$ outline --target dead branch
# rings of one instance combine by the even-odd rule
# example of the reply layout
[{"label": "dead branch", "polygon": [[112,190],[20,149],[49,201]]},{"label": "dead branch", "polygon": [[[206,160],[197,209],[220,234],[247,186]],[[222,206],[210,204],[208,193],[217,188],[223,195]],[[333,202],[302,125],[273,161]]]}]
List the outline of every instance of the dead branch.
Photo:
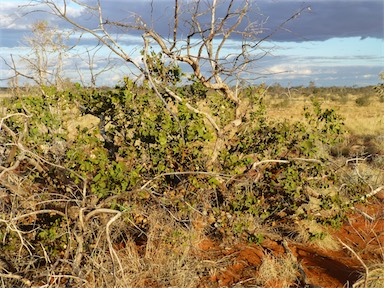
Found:
[{"label": "dead branch", "polygon": [[269,163],[290,163],[290,161],[288,160],[261,160],[263,161],[256,162],[252,164],[252,169],[256,169],[256,167],[257,167],[264,164]]},{"label": "dead branch", "polygon": [[67,22],[77,29],[90,34],[101,43],[110,49],[114,53],[122,59],[129,63],[133,64],[139,71],[144,72],[142,68],[136,60],[127,53],[123,47],[118,43],[106,29],[105,25],[109,23],[103,19],[103,13],[100,1],[98,1],[97,6],[93,7],[82,2],[76,1],[76,4],[82,6],[90,11],[94,12],[96,11],[98,19],[97,28],[92,29],[80,24],[80,23],[71,18],[67,13],[67,4],[65,0],[63,3],[63,8],[54,1],[47,0],[43,2],[51,9],[53,14]]},{"label": "dead branch", "polygon": [[[367,288],[368,282],[368,280],[369,270],[367,266],[358,254],[349,246],[342,241],[343,240],[338,239],[338,240],[342,245],[345,248],[351,252],[358,260],[361,263],[365,270],[365,273],[364,278],[365,276],[364,284],[364,288]],[[353,287],[355,287],[354,285]]]},{"label": "dead branch", "polygon": [[[52,209],[46,209],[42,210],[39,210],[24,214],[21,215],[16,217],[11,218],[9,221],[14,222],[16,222],[24,218],[27,218],[34,215],[43,214],[56,214],[66,218],[66,214],[60,211]],[[1,219],[0,218],[0,222],[5,222],[5,220]]]},{"label": "dead branch", "polygon": [[371,192],[367,194],[362,196],[360,199],[362,201],[363,201],[369,198],[374,196],[380,192],[384,189],[384,186],[381,186],[377,188],[373,190],[373,188]]},{"label": "dead branch", "polygon": [[87,224],[91,218],[98,214],[104,213],[111,214],[115,214],[108,222],[106,225],[105,232],[106,230],[106,236],[108,244],[110,254],[112,261],[117,261],[121,273],[123,272],[123,268],[120,259],[117,254],[114,248],[113,249],[112,241],[110,235],[110,226],[118,219],[122,216],[121,212],[116,210],[104,208],[99,208],[90,212],[86,215],[84,219]]},{"label": "dead branch", "polygon": [[204,175],[214,177],[224,177],[229,178],[233,175],[216,173],[211,172],[197,171],[186,171],[184,172],[174,172],[164,173],[160,174],[149,180],[143,185],[140,188],[140,190],[148,189],[146,187],[151,183],[156,180],[162,178],[166,176],[177,175]]}]

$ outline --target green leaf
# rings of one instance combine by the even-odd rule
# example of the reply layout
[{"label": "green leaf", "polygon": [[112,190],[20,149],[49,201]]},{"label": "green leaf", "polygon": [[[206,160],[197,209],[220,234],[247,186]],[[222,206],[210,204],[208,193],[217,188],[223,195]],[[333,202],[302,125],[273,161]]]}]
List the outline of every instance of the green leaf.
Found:
[{"label": "green leaf", "polygon": [[167,139],[166,135],[162,134],[160,134],[158,139],[159,143],[161,146],[165,146],[167,143]]},{"label": "green leaf", "polygon": [[93,179],[94,182],[96,182],[100,180],[102,176],[99,172],[96,176],[95,174],[95,177]]}]

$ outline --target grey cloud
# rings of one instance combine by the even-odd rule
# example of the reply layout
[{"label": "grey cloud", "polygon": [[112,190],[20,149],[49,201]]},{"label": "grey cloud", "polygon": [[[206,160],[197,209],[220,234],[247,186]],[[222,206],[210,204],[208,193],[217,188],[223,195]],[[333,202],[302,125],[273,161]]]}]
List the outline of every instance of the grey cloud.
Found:
[{"label": "grey cloud", "polygon": [[[290,41],[299,42],[308,40],[313,41],[317,40],[321,41],[336,37],[359,37],[363,39],[367,37],[384,38],[384,22],[383,18],[384,2],[379,0],[342,1],[338,0],[326,1],[318,1],[314,0],[303,3],[297,0],[282,1],[277,0],[271,1],[256,1],[257,6],[254,10],[249,19],[258,23],[268,19],[263,27],[265,32],[258,37],[264,37],[273,31],[282,23],[302,8],[310,6],[312,11],[306,10],[298,17],[288,22],[283,29],[278,29],[269,40],[276,41]],[[152,25],[161,34],[165,36],[170,35],[173,18],[173,0],[154,0],[152,6],[150,1],[138,1],[109,0],[102,1],[104,18],[110,21],[126,22],[133,21],[133,14],[140,15],[144,21]],[[57,19],[46,13],[39,12],[16,18],[15,23],[25,27],[40,19],[48,19],[51,24],[64,28],[70,28],[69,24]],[[10,29],[6,27],[0,27],[1,46],[6,47],[17,46],[21,38],[29,31],[20,29]],[[84,13],[75,20],[88,27],[97,28],[97,19],[89,14]],[[113,29],[120,34],[130,34],[135,35],[132,30],[128,32],[123,29]],[[27,13],[29,9],[25,8],[12,13],[20,15]],[[189,31],[186,25],[181,23],[180,28],[184,35]],[[225,5],[217,12],[218,17],[223,16],[226,9]],[[236,5],[241,5],[242,1],[235,1]],[[189,16],[185,13],[184,19]],[[186,9],[184,13],[191,12]]]},{"label": "grey cloud", "polygon": [[[268,20],[264,28],[266,32],[259,37],[267,35],[273,31],[302,8],[310,7],[310,10],[305,10],[297,17],[289,21],[284,27],[272,35],[271,40],[278,41],[292,41],[297,42],[309,40],[312,41],[317,40],[321,41],[336,37],[359,37],[364,38],[369,37],[380,38],[384,38],[383,23],[384,2],[379,0],[351,1],[340,0],[326,1],[309,1],[304,3],[296,0],[282,1],[277,0],[273,1],[256,1],[257,7],[250,16],[250,21],[258,23]],[[129,8],[125,1],[109,1],[104,3],[104,14],[106,18],[124,22],[135,13],[142,16],[144,21],[148,23],[153,23],[155,29],[163,35],[168,35],[170,31],[170,26],[173,22],[173,1],[153,1],[153,5],[146,1],[133,1],[129,3]],[[224,4],[217,12],[218,17],[223,16],[227,8]],[[241,5],[242,1],[235,1],[236,5]],[[180,25],[186,34],[186,26]],[[189,16],[184,14],[185,17]]]},{"label": "grey cloud", "polygon": [[[317,40],[321,41],[336,37],[359,37],[364,38],[368,37],[379,38],[384,38],[383,16],[384,6],[384,1],[371,1],[318,1],[306,3],[311,7],[311,11],[303,14],[302,16],[288,23],[286,27],[290,29],[294,33],[278,33],[274,38],[275,40],[292,41]],[[293,0],[292,2],[276,3],[272,5],[266,5],[262,8],[267,15],[271,15],[271,27],[277,24],[279,17],[281,17],[281,11],[290,11],[295,4]]]}]

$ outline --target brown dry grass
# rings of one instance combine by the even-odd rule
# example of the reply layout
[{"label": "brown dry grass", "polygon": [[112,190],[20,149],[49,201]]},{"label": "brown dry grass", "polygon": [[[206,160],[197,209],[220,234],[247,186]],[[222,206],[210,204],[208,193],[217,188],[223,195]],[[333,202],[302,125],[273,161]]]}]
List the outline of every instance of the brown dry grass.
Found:
[{"label": "brown dry grass", "polygon": [[365,287],[374,288],[380,288],[384,287],[384,265],[382,262],[381,264],[369,268],[369,271],[367,275],[363,275],[352,287],[355,288],[361,288]]},{"label": "brown dry grass", "polygon": [[[361,107],[356,105],[355,100],[358,96],[356,95],[350,95],[347,102],[343,103],[327,100],[322,101],[324,108],[334,108],[338,113],[344,117],[347,130],[354,135],[365,136],[374,135],[383,136],[384,126],[384,103],[373,98],[368,106],[363,106]],[[310,105],[310,98],[296,97],[285,103],[284,107],[272,107],[277,103],[282,100],[266,99],[268,107],[268,115],[273,119],[278,120],[285,119],[294,121],[303,119],[303,107]]]},{"label": "brown dry grass", "polygon": [[[116,252],[124,270],[112,275],[108,272],[114,269],[111,267],[104,267],[109,254],[104,251],[100,254],[96,253],[93,257],[89,259],[89,269],[83,269],[88,272],[87,279],[89,279],[87,287],[160,287],[195,287],[199,279],[198,273],[206,268],[204,265],[191,255],[192,243],[199,235],[194,231],[180,228],[169,215],[162,211],[153,211],[148,218],[149,228],[145,235],[146,241],[141,245],[130,238],[123,243],[116,243],[124,246]],[[121,221],[119,224],[119,231],[125,225]],[[99,266],[99,270],[94,268]]]},{"label": "brown dry grass", "polygon": [[293,259],[291,255],[285,255],[276,257],[274,256],[268,255],[263,258],[263,262],[259,268],[257,275],[257,280],[259,285],[262,285],[262,287],[292,287],[292,286],[297,278],[298,272],[297,261]]},{"label": "brown dry grass", "polygon": [[341,245],[327,230],[324,226],[317,222],[313,220],[306,220],[304,219],[299,221],[296,227],[297,231],[297,235],[294,239],[300,243],[308,243],[317,247],[321,249],[327,250],[336,251],[341,249]]}]

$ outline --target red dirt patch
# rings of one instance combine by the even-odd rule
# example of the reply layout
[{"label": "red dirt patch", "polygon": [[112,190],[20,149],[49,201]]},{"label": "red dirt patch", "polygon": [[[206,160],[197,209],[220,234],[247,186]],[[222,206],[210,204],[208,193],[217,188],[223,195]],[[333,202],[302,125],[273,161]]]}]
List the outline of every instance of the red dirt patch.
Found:
[{"label": "red dirt patch", "polygon": [[361,263],[357,260],[353,259],[343,251],[320,251],[314,247],[296,247],[297,258],[300,262],[306,276],[305,283],[322,287],[344,287],[345,284],[350,284],[356,282],[358,279],[362,270]]},{"label": "red dirt patch", "polygon": [[[250,244],[238,245],[226,249],[219,246],[219,243],[206,239],[198,245],[198,255],[205,259],[218,259],[230,256],[231,258],[227,265],[209,277],[203,278],[199,287],[230,287],[236,284],[241,284],[245,287],[254,284],[257,279],[257,273],[265,255],[281,256],[288,253],[294,256],[301,270],[298,280],[292,287],[345,287],[349,287],[359,279],[364,271],[363,265],[351,251],[345,247],[339,251],[325,250],[310,244],[306,245],[290,242],[285,246],[279,241],[267,239],[260,245]],[[339,230],[330,232],[334,238],[339,239],[356,253],[367,266],[373,263],[383,263],[384,259],[384,202],[372,204],[356,206],[356,210],[348,215],[348,220]],[[272,280],[264,287],[285,287],[278,280]],[[363,213],[368,214],[374,221],[367,220]]]}]

